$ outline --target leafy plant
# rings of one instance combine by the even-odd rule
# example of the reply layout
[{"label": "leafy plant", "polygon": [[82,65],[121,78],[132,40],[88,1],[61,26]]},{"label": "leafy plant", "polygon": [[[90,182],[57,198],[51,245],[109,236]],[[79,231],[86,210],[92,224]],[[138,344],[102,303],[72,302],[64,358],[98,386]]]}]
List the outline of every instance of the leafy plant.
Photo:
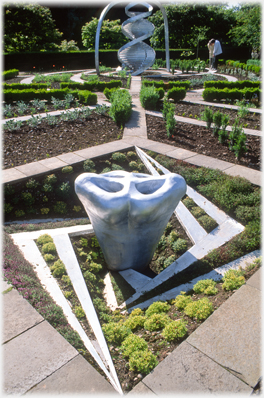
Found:
[{"label": "leafy plant", "polygon": [[102,327],[103,332],[108,342],[118,345],[122,345],[121,344],[126,337],[131,333],[131,329],[130,329],[120,322],[116,323],[117,322],[111,322],[104,324]]},{"label": "leafy plant", "polygon": [[163,313],[168,312],[169,308],[170,310],[170,305],[166,302],[157,301],[153,303],[152,303],[145,312],[145,316],[148,318],[154,314],[160,313],[159,314]]},{"label": "leafy plant", "polygon": [[53,276],[57,278],[60,278],[61,276],[66,274],[66,270],[65,266],[61,260],[59,258],[58,260],[54,262],[54,263],[50,268],[51,271]]},{"label": "leafy plant", "polygon": [[141,315],[136,315],[134,316],[129,316],[127,320],[124,323],[124,325],[131,329],[133,331],[144,326],[145,321],[145,317]]},{"label": "leafy plant", "polygon": [[155,313],[147,317],[147,318],[144,324],[144,328],[147,330],[152,331],[163,329],[167,324],[171,322],[171,320],[169,316],[167,314],[163,313]]},{"label": "leafy plant", "polygon": [[185,294],[187,293],[182,291],[180,295],[177,296],[173,302],[173,303],[177,309],[181,310],[185,308],[188,304],[192,303],[192,299],[191,296]]},{"label": "leafy plant", "polygon": [[187,305],[184,309],[184,313],[192,318],[194,318],[198,320],[202,320],[207,318],[213,311],[213,306],[211,302],[206,297],[188,304]]},{"label": "leafy plant", "polygon": [[47,262],[51,262],[54,261],[55,257],[55,256],[50,253],[46,253],[48,254],[44,254],[44,256],[43,256],[45,261]]},{"label": "leafy plant", "polygon": [[55,205],[54,204],[53,208],[56,213],[63,214],[67,213],[67,204],[65,202],[61,201],[57,201]]},{"label": "leafy plant", "polygon": [[147,350],[143,350],[145,351],[136,351],[132,354],[131,355],[129,359],[129,366],[130,370],[137,371],[146,374],[148,374],[158,363],[156,356],[149,351]]},{"label": "leafy plant", "polygon": [[194,292],[197,293],[203,293],[209,295],[215,295],[218,291],[219,290],[215,287],[216,283],[214,280],[210,279],[204,279],[206,280],[201,280],[196,283],[193,287]]},{"label": "leafy plant", "polygon": [[95,172],[95,163],[90,159],[86,159],[88,160],[85,160],[83,164],[83,168],[85,172]]},{"label": "leafy plant", "polygon": [[174,242],[173,242],[171,246],[174,252],[176,253],[180,253],[184,252],[187,248],[187,241],[185,239],[179,238]]},{"label": "leafy plant", "polygon": [[228,291],[237,289],[243,285],[244,284],[245,284],[244,272],[243,271],[238,269],[239,270],[230,269],[224,274],[223,279],[224,282],[222,286],[223,289]]},{"label": "leafy plant", "polygon": [[182,320],[171,321],[168,325],[166,325],[161,334],[167,341],[173,341],[181,338],[185,336],[186,335],[188,330],[186,326],[186,322]]},{"label": "leafy plant", "polygon": [[138,336],[134,334],[129,334],[124,340],[121,346],[122,354],[125,357],[129,357],[136,351],[143,351],[148,349],[148,345],[146,341],[141,337]]},{"label": "leafy plant", "polygon": [[217,136],[218,135],[218,131],[219,131],[222,124],[222,122],[223,114],[219,111],[218,111],[213,114],[213,120],[214,126],[213,131],[213,135]]},{"label": "leafy plant", "polygon": [[205,107],[205,110],[201,113],[201,117],[206,123],[206,125],[208,129],[210,128],[213,121],[213,112],[209,107]]},{"label": "leafy plant", "polygon": [[44,243],[42,247],[42,252],[45,253],[56,253],[56,247],[54,243],[52,242],[47,242],[49,243]]},{"label": "leafy plant", "polygon": [[124,153],[118,152],[116,152],[112,154],[111,158],[115,161],[121,162],[125,162],[126,160],[126,155]]},{"label": "leafy plant", "polygon": [[51,236],[47,234],[42,234],[44,235],[39,236],[39,238],[37,238],[37,243],[41,245],[43,245],[50,242],[53,242],[53,240]]}]

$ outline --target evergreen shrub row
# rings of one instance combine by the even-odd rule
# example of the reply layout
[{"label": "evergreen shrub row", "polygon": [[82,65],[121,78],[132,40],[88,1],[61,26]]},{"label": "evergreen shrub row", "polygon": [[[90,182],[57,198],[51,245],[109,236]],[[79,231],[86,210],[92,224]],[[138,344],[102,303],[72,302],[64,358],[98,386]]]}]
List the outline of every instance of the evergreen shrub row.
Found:
[{"label": "evergreen shrub row", "polygon": [[190,81],[174,81],[164,82],[161,80],[162,81],[148,80],[143,80],[142,82],[142,86],[150,86],[154,85],[155,88],[162,88],[167,91],[167,90],[172,88],[175,87],[179,87],[184,88],[187,90],[189,89],[190,85]]},{"label": "evergreen shrub row", "polygon": [[205,88],[203,92],[203,98],[205,101],[209,101],[218,100],[216,101],[225,100],[229,100],[233,101],[238,100],[244,100],[242,99],[250,100],[255,97],[257,97],[259,102],[260,98],[260,89],[258,88],[247,88],[247,87],[243,89],[231,89],[227,88],[221,89],[211,87],[209,88]]},{"label": "evergreen shrub row", "polygon": [[14,83],[10,84],[6,83],[3,83],[3,89],[7,90],[9,89],[16,90],[33,89],[37,90],[38,89],[47,89],[49,85],[45,83],[32,83],[28,84],[24,83]]},{"label": "evergreen shrub row", "polygon": [[3,79],[6,80],[11,79],[15,77],[19,74],[19,70],[17,69],[9,69],[11,70],[3,71],[2,73]]},{"label": "evergreen shrub row", "polygon": [[98,80],[94,80],[92,81],[88,81],[83,83],[75,82],[64,82],[60,83],[60,88],[63,89],[67,88],[72,89],[81,89],[93,91],[92,90],[103,92],[105,88],[121,88],[122,84],[121,80],[112,80],[109,82],[101,82]]},{"label": "evergreen shrub row", "polygon": [[253,88],[260,88],[260,81],[256,81],[244,80],[242,81],[205,81],[204,84],[204,88],[208,88],[213,87],[219,89],[227,88],[231,89],[238,88],[236,89]]}]

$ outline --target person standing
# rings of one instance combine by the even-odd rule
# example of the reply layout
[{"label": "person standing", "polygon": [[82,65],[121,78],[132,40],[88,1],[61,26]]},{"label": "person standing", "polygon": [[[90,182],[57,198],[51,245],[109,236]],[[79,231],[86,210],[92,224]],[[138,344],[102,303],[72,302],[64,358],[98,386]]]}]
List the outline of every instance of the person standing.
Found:
[{"label": "person standing", "polygon": [[216,71],[217,71],[218,61],[220,54],[222,54],[222,49],[221,45],[219,41],[214,39],[211,39],[211,43],[215,44],[214,45],[214,49],[213,52],[214,61],[213,70]]},{"label": "person standing", "polygon": [[209,52],[209,70],[211,70],[213,66],[213,56],[214,46],[214,42],[213,44],[211,40],[210,40],[207,45]]}]

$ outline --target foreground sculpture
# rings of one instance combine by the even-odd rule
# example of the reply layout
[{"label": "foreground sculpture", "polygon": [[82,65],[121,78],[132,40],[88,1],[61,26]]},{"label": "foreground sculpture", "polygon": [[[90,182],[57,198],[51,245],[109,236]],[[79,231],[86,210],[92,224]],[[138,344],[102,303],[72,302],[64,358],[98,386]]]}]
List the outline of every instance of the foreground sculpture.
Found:
[{"label": "foreground sculpture", "polygon": [[183,177],[172,173],[154,177],[146,174],[130,173],[123,171],[113,171],[105,174],[83,173],[75,181],[75,190],[85,209],[93,226],[94,231],[102,250],[109,269],[119,271],[130,268],[141,271],[149,264],[162,234],[172,214],[179,202],[186,192],[186,183]]}]

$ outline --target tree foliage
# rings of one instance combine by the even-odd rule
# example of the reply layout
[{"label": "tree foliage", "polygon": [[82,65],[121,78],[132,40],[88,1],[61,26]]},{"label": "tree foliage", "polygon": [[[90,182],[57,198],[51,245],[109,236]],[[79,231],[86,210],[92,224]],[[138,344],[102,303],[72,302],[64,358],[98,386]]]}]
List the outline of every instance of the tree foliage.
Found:
[{"label": "tree foliage", "polygon": [[[170,48],[188,48],[198,45],[198,38],[197,34],[200,35],[199,42],[199,46],[205,46],[210,38],[217,38],[228,43],[229,39],[227,34],[235,21],[234,11],[227,9],[222,5],[210,5],[186,4],[183,3],[179,5],[174,5],[164,6],[168,18],[169,30],[169,42]],[[155,31],[153,35],[150,39],[151,46],[154,48],[165,48],[164,31],[164,23],[161,11],[158,11],[148,19],[155,25]]]},{"label": "tree foliage", "polygon": [[57,44],[60,42],[63,34],[56,29],[55,23],[52,19],[52,16],[49,8],[36,4],[12,3],[14,4],[8,4],[4,6],[4,51],[9,52],[18,52],[33,51],[50,50],[55,49]]},{"label": "tree foliage", "polygon": [[[118,49],[128,42],[128,39],[122,34],[120,20],[104,20],[101,28],[100,32],[99,49]],[[95,49],[95,42],[96,32],[98,24],[98,19],[93,17],[91,21],[85,24],[82,28],[82,39],[83,45],[89,49]]]},{"label": "tree foliage", "polygon": [[246,45],[250,46],[254,50],[259,51],[261,43],[261,5],[251,3],[242,5],[241,9],[238,10],[236,14],[236,23],[234,27],[232,27],[228,33],[229,35],[239,47],[241,45]]}]

